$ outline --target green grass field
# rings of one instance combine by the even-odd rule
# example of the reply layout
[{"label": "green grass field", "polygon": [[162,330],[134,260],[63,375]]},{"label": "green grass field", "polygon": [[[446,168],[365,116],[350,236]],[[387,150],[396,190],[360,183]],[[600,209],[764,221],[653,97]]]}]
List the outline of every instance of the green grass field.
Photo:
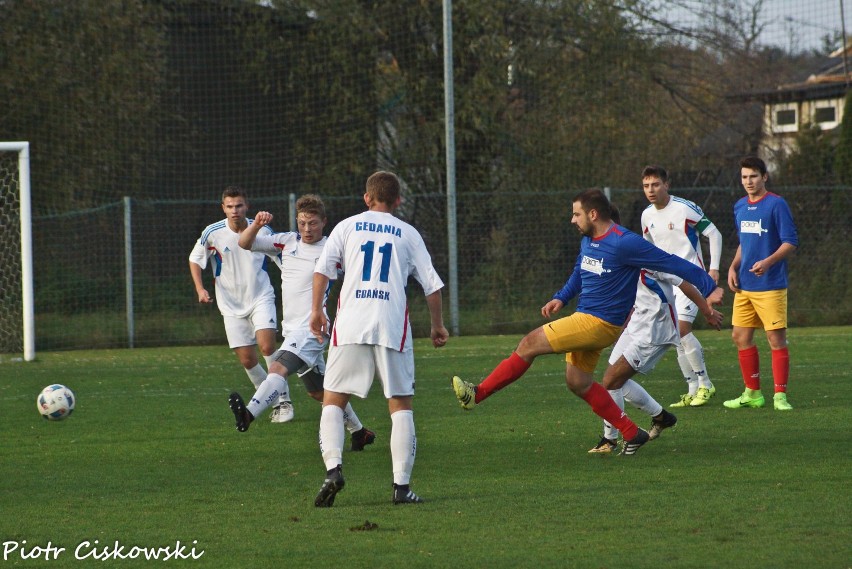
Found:
[{"label": "green grass field", "polygon": [[[164,562],[127,559],[96,560],[118,541],[126,554],[133,548],[194,547],[198,559],[170,560],[166,566],[241,568],[346,567],[575,567],[579,568],[706,567],[852,567],[850,540],[850,398],[852,327],[793,329],[789,332],[792,367],[789,395],[795,411],[726,410],[721,403],[743,389],[729,332],[699,332],[718,393],[707,407],[679,411],[679,426],[645,447],[633,458],[588,455],[586,451],[600,438],[601,421],[564,387],[562,356],[541,357],[523,378],[470,413],[460,410],[448,382],[453,373],[477,381],[511,351],[519,336],[453,338],[443,351],[417,341],[418,389],[414,404],[419,448],[411,487],[429,502],[418,506],[392,506],[387,407],[376,387],[368,400],[353,402],[364,423],[378,433],[377,442],[362,453],[345,453],[346,486],[331,509],[316,509],[312,502],[325,474],[316,441],[320,407],[291,379],[297,418],[290,424],[274,425],[259,419],[246,434],[236,432],[226,398],[232,389],[251,395],[251,384],[228,349],[219,347],[41,353],[31,364],[0,356],[0,567],[135,567]],[[65,383],[78,394],[77,410],[67,421],[53,423],[40,419],[34,399],[44,384]],[[673,350],[642,384],[665,405],[676,400],[683,387]],[[760,338],[765,395],[772,395],[768,347]],[[47,546],[66,548],[57,558],[23,558]],[[630,409],[630,415],[646,428],[650,420]]]}]

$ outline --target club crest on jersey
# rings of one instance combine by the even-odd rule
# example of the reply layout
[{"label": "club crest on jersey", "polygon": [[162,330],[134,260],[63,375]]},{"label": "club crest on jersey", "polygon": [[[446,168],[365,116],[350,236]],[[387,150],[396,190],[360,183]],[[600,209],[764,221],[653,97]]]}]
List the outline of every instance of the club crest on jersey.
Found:
[{"label": "club crest on jersey", "polygon": [[743,233],[756,234],[760,236],[763,233],[768,232],[768,229],[762,229],[762,220],[753,221],[741,220],[740,232]]},{"label": "club crest on jersey", "polygon": [[674,230],[675,227],[673,223],[670,222],[668,225],[668,229],[670,230]]},{"label": "club crest on jersey", "polygon": [[603,259],[598,259],[594,258],[584,255],[581,262],[581,269],[600,275],[606,272],[603,267]]}]

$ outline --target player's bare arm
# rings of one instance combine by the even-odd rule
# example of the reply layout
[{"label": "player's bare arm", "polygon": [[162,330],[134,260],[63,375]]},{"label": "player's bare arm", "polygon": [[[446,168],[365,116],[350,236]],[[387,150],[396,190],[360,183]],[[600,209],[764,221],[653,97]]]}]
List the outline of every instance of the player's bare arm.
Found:
[{"label": "player's bare arm", "polygon": [[543,317],[549,318],[553,316],[563,308],[564,304],[561,300],[556,299],[552,299],[544,305],[541,309],[541,313]]},{"label": "player's bare arm", "polygon": [[208,291],[204,288],[202,278],[202,267],[192,261],[189,262],[190,271],[195,287],[199,303],[212,303],[213,301]]},{"label": "player's bare arm", "polygon": [[696,287],[684,280],[679,287],[682,292],[696,305],[709,324],[720,331],[723,318],[722,314],[714,309],[713,306],[721,304],[724,293],[723,289],[718,287],[705,299],[701,294]]},{"label": "player's bare arm", "polygon": [[262,227],[269,225],[273,219],[273,215],[269,212],[261,211],[254,218],[253,223],[249,224],[247,228],[240,233],[239,241],[238,242],[240,247],[247,250],[251,250],[258,233]]},{"label": "player's bare arm", "polygon": [[440,289],[425,297],[429,309],[431,322],[431,331],[430,335],[432,340],[433,346],[437,348],[444,346],[448,340],[449,334],[443,323],[442,308],[442,294]]},{"label": "player's bare arm", "polygon": [[330,326],[323,310],[323,303],[326,289],[329,281],[328,277],[320,273],[315,272],[313,276],[312,297],[312,304],[309,324],[311,332],[319,342],[324,342],[324,337],[328,336]]},{"label": "player's bare arm", "polygon": [[728,274],[727,281],[729,289],[733,292],[736,293],[740,291],[739,286],[739,282],[737,273],[741,263],[741,246],[738,246],[733,260],[728,270]]},{"label": "player's bare arm", "polygon": [[789,243],[782,243],[782,245],[770,256],[755,263],[749,270],[757,276],[759,277],[763,276],[770,267],[784,259],[796,250],[796,246]]}]

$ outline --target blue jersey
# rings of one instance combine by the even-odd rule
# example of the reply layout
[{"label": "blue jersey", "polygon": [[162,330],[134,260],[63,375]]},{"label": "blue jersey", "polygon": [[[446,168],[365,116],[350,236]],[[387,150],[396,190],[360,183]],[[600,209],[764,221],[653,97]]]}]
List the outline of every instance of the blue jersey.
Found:
[{"label": "blue jersey", "polygon": [[635,302],[640,269],[645,268],[674,274],[691,283],[706,297],[714,291],[717,285],[703,269],[683,259],[665,252],[622,226],[614,224],[603,236],[596,238],[583,237],[578,257],[573,272],[563,288],[552,297],[566,303],[579,294],[579,299],[576,311],[593,315],[613,325],[622,326]]},{"label": "blue jersey", "polygon": [[754,263],[770,256],[785,242],[798,247],[797,231],[788,205],[784,199],[772,192],[768,192],[755,202],[750,202],[747,195],[734,204],[734,213],[741,249],[741,261],[738,271],[739,284],[742,290],[754,292],[786,289],[788,285],[787,263],[785,259],[775,264],[762,276],[758,277],[749,271]]}]

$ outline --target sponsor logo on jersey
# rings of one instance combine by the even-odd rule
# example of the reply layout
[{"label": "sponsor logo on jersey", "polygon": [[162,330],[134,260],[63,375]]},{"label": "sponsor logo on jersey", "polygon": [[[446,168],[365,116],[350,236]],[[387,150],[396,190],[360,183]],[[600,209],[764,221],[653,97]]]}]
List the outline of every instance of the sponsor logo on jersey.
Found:
[{"label": "sponsor logo on jersey", "polygon": [[745,233],[761,235],[763,233],[769,232],[768,230],[762,228],[762,220],[753,221],[741,220],[740,233]]},{"label": "sponsor logo on jersey", "polygon": [[605,271],[603,267],[603,259],[597,259],[584,255],[581,264],[581,269],[600,275],[604,273]]},{"label": "sponsor logo on jersey", "polygon": [[396,226],[389,224],[380,224],[369,222],[355,222],[355,231],[366,231],[389,234],[393,235],[397,237],[401,237],[401,230]]}]

